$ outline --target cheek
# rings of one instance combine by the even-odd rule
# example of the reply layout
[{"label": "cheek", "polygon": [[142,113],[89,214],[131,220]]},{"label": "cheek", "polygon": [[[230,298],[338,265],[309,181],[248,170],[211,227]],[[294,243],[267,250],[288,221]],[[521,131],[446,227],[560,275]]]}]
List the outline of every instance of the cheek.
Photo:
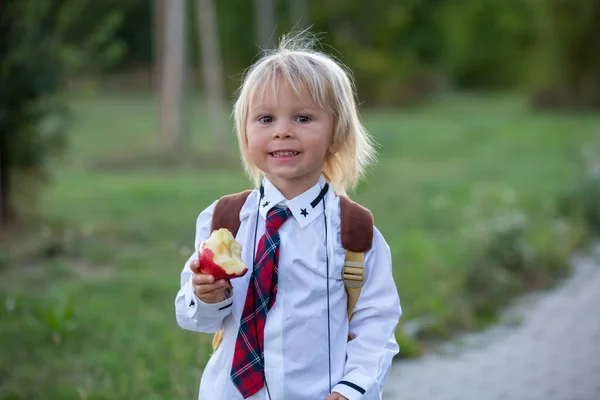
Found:
[{"label": "cheek", "polygon": [[256,132],[248,132],[247,139],[248,152],[253,155],[256,155],[262,152],[265,147],[264,141],[261,135]]},{"label": "cheek", "polygon": [[311,143],[311,147],[318,149],[323,152],[327,152],[327,150],[331,147],[333,140],[331,132],[325,129],[320,129],[312,134],[310,138]]},{"label": "cheek", "polygon": [[259,145],[260,141],[258,136],[254,135],[249,135],[247,138],[248,147],[251,148],[255,148]]},{"label": "cheek", "polygon": [[247,125],[246,130],[246,141],[248,145],[249,146],[253,145],[256,141],[257,134],[255,129],[249,128]]}]

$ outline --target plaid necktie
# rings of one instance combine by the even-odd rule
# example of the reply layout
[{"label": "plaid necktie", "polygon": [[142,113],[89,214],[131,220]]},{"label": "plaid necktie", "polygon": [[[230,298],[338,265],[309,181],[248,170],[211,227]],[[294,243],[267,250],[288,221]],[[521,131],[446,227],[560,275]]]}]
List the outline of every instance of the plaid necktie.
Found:
[{"label": "plaid necktie", "polygon": [[242,315],[234,352],[231,373],[231,379],[244,398],[248,398],[260,390],[264,384],[264,349],[263,345],[264,335],[264,330],[267,314],[275,302],[277,291],[279,249],[280,239],[278,230],[291,214],[288,208],[274,207],[268,212],[265,232],[259,242]]}]

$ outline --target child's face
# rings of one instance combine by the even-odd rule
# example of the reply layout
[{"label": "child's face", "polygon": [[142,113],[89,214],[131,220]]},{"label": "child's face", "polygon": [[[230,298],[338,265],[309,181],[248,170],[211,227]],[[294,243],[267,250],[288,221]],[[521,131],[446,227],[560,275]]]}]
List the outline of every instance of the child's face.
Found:
[{"label": "child's face", "polygon": [[330,114],[313,103],[309,92],[304,88],[300,93],[300,98],[296,98],[292,90],[286,82],[280,82],[274,91],[268,89],[252,103],[246,124],[249,158],[287,198],[293,198],[316,184],[320,176],[327,154],[334,151],[332,144],[334,120]]}]

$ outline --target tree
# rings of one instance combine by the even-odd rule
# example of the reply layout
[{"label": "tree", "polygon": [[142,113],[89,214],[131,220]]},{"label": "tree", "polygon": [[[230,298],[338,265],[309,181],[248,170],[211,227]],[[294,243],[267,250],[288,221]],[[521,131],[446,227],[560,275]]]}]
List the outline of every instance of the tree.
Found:
[{"label": "tree", "polygon": [[600,0],[582,0],[578,1],[558,0],[548,0],[544,3],[547,20],[543,27],[541,36],[545,39],[543,44],[546,56],[543,61],[549,81],[542,90],[535,93],[534,102],[537,106],[548,107],[571,108],[591,108],[600,109],[600,52],[598,48],[600,41]]},{"label": "tree", "polygon": [[185,28],[185,0],[170,0],[166,2],[164,29],[163,55],[160,91],[161,111],[160,115],[163,150],[167,155],[172,156],[178,154],[183,146],[182,136],[184,124],[183,117],[185,94],[184,88],[185,82],[187,59]]},{"label": "tree", "polygon": [[223,78],[223,68],[222,64],[215,8],[212,0],[197,0],[197,20],[199,39],[198,41],[201,48],[202,70],[204,79],[205,95],[205,100],[207,105],[210,133],[213,144],[213,150],[222,155],[227,148],[223,139],[226,132],[227,121],[225,109],[225,90]]},{"label": "tree", "polygon": [[5,3],[0,19],[0,126],[0,227],[17,218],[17,190],[32,182],[36,183],[47,177],[47,162],[64,147],[68,119],[67,107],[60,97],[65,78],[78,69],[90,65],[102,67],[119,58],[123,51],[123,46],[111,41],[115,30],[121,22],[118,13],[107,13],[96,19],[94,24],[86,26],[84,35],[76,35],[72,32],[78,28],[81,14],[91,2],[86,0],[19,0]]},{"label": "tree", "polygon": [[164,61],[164,43],[165,33],[164,28],[165,18],[166,0],[153,0],[153,19],[152,23],[153,27],[153,86],[160,92],[162,73],[163,69],[162,64]]}]

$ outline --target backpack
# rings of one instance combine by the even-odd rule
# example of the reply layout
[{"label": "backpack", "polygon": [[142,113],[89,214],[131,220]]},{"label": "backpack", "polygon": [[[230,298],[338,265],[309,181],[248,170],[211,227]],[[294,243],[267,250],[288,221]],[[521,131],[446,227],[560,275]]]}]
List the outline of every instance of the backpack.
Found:
[{"label": "backpack", "polygon": [[[373,217],[370,211],[357,203],[344,196],[339,196],[341,216],[341,242],[345,252],[345,259],[342,276],[347,294],[348,304],[347,302],[348,320],[351,321],[364,281],[364,253],[371,248],[374,228]],[[242,192],[221,197],[215,206],[212,218],[211,231],[226,227],[235,237],[240,225],[239,214],[251,190],[247,190]],[[223,339],[223,329],[214,335],[212,345],[215,352]]]}]

